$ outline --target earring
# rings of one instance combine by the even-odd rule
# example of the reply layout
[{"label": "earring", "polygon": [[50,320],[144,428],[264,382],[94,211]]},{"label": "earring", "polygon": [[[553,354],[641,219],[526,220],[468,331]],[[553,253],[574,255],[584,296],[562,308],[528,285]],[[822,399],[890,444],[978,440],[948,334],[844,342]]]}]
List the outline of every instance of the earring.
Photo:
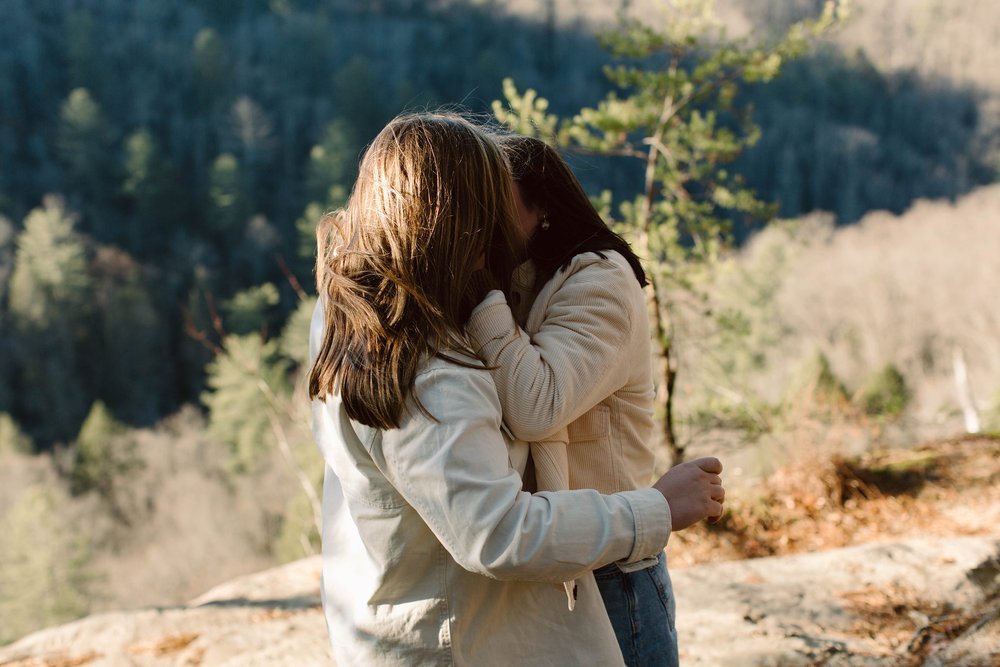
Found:
[{"label": "earring", "polygon": [[541,218],[540,224],[540,228],[544,231],[549,229],[550,227],[550,223],[546,215]]}]

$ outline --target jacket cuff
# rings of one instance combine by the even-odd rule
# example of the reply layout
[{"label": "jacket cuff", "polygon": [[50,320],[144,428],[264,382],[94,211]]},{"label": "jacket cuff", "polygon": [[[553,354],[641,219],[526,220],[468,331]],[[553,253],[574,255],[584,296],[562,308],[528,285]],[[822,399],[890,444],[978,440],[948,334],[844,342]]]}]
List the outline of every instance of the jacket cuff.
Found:
[{"label": "jacket cuff", "polygon": [[622,563],[633,563],[657,554],[665,548],[671,531],[671,518],[670,507],[663,495],[654,488],[647,488],[622,493],[632,510],[635,524],[635,539],[631,553]]},{"label": "jacket cuff", "polygon": [[492,290],[487,295],[473,310],[466,325],[466,332],[478,354],[491,340],[506,338],[517,328],[504,294],[499,290]]}]

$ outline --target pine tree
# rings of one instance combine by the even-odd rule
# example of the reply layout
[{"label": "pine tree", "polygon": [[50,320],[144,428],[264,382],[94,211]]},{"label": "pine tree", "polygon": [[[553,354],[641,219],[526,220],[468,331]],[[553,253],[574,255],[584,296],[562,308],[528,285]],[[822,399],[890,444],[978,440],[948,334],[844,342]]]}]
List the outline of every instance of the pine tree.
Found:
[{"label": "pine tree", "polygon": [[86,537],[65,511],[68,499],[54,486],[39,484],[27,488],[0,518],[0,603],[0,644],[12,641],[31,631],[83,616],[88,611],[91,580],[89,570],[90,546]]},{"label": "pine tree", "polygon": [[95,384],[96,391],[115,412],[132,424],[152,424],[174,400],[171,389],[174,385],[174,366],[170,359],[168,325],[158,310],[144,279],[140,265],[126,253],[114,248],[102,247],[96,253],[92,265],[94,300],[98,324],[92,331],[88,362],[89,373],[99,379]]},{"label": "pine tree", "polygon": [[171,223],[183,217],[185,209],[185,197],[177,185],[178,180],[170,163],[162,154],[152,133],[144,128],[131,133],[125,142],[123,161],[123,179],[121,191],[130,206],[129,216],[114,237],[131,253],[142,258],[151,256],[164,245]]},{"label": "pine tree", "polygon": [[50,197],[45,200],[43,207],[33,210],[25,220],[24,229],[18,237],[14,271],[10,281],[9,308],[15,332],[15,413],[41,446],[73,436],[82,420],[88,403],[85,397],[79,354],[85,339],[85,324],[89,311],[91,281],[87,268],[84,246],[74,233],[75,217],[66,210],[61,200]]},{"label": "pine tree", "polygon": [[274,309],[279,304],[280,296],[275,284],[266,283],[261,285],[249,288],[236,294],[223,305],[225,316],[225,326],[230,333],[241,335],[264,331],[271,320]]},{"label": "pine tree", "polygon": [[6,218],[0,215],[0,348],[8,352],[0,356],[0,412],[10,410],[12,405],[13,397],[12,387],[14,370],[12,350],[15,343],[15,338],[10,316],[6,307],[9,284],[14,265],[16,233],[12,223]]},{"label": "pine tree", "polygon": [[66,171],[70,194],[74,200],[79,199],[89,222],[98,238],[110,238],[111,232],[104,217],[113,189],[115,166],[111,160],[113,141],[111,128],[100,106],[87,89],[77,88],[71,92],[61,107],[56,147]]},{"label": "pine tree", "polygon": [[504,82],[505,103],[493,102],[495,115],[514,131],[532,134],[581,152],[619,157],[638,162],[642,166],[639,196],[619,203],[618,228],[628,236],[638,255],[646,260],[650,286],[647,291],[658,365],[657,410],[661,419],[663,439],[675,462],[684,458],[684,447],[674,432],[673,398],[678,369],[671,312],[680,303],[704,300],[698,289],[730,240],[732,219],[768,220],[775,209],[758,198],[730,168],[738,156],[757,141],[759,133],[748,108],[738,102],[739,87],[773,79],[786,61],[803,55],[809,38],[829,29],[837,19],[838,6],[829,1],[820,19],[794,24],[779,40],[766,45],[728,39],[715,18],[713,0],[675,0],[669,4],[669,16],[657,28],[624,16],[617,29],[602,35],[602,41],[619,63],[604,70],[616,88],[594,107],[583,108],[571,119],[561,121],[548,111],[548,102],[530,90],[521,95],[510,79]]},{"label": "pine tree", "polygon": [[30,438],[25,434],[11,416],[5,412],[0,412],[0,455],[6,453],[29,454],[33,451],[33,445]]},{"label": "pine tree", "polygon": [[287,375],[289,366],[288,361],[280,354],[276,340],[265,341],[257,334],[226,336],[219,352],[208,367],[207,390],[201,398],[210,412],[209,432],[217,440],[230,448],[232,465],[235,471],[248,471],[256,465],[262,452],[268,449],[281,425],[280,420],[285,411],[282,400],[289,392]]},{"label": "pine tree", "polygon": [[233,234],[247,217],[249,208],[244,185],[244,178],[239,160],[230,153],[223,153],[216,158],[211,168],[209,179],[209,204],[208,227],[220,235]]},{"label": "pine tree", "polygon": [[130,473],[143,465],[134,440],[130,437],[124,424],[114,418],[102,402],[98,401],[93,404],[76,440],[75,460],[70,474],[71,492],[78,495],[94,491],[106,503],[112,515],[121,522],[128,523],[132,512],[128,499],[122,489],[122,483]]},{"label": "pine tree", "polygon": [[317,300],[316,297],[309,297],[302,300],[287,321],[279,341],[280,350],[283,355],[298,365],[305,365],[309,357],[309,348],[310,328],[313,314]]}]

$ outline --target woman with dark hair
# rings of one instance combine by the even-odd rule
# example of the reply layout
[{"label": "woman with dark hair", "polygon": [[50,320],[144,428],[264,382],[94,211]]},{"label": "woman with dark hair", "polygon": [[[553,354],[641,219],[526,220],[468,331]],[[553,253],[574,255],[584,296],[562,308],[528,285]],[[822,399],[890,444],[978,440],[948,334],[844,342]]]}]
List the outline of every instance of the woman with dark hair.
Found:
[{"label": "woman with dark hair", "polygon": [[[485,132],[457,116],[427,114],[399,117],[388,124],[367,149],[346,209],[323,220],[318,231],[317,283],[320,296],[309,335],[313,365],[309,380],[315,435],[325,460],[322,598],[334,656],[339,666],[468,665],[622,665],[622,655],[590,570],[613,562],[638,563],[661,551],[670,532],[721,512],[721,464],[708,458],[675,468],[650,487],[607,495],[590,490],[531,493],[522,485],[529,445],[504,436],[496,387],[463,332],[474,304],[476,267],[507,276],[513,267],[510,241],[517,219],[509,170],[502,151]],[[579,579],[577,610],[568,613],[558,582]]]},{"label": "woman with dark hair", "polygon": [[[654,392],[647,308],[642,289],[647,280],[639,260],[623,239],[610,230],[563,159],[554,149],[538,139],[513,135],[499,138],[512,165],[515,198],[527,243],[528,260],[515,274],[510,307],[501,291],[494,291],[473,311],[466,329],[497,385],[505,422],[516,438],[530,441],[534,475],[538,490],[593,489],[608,494],[644,488],[653,477],[654,456],[651,446]],[[594,574],[627,665],[678,665],[674,599],[663,551],[639,562],[607,564]],[[572,594],[573,582],[567,582],[567,592]]]}]

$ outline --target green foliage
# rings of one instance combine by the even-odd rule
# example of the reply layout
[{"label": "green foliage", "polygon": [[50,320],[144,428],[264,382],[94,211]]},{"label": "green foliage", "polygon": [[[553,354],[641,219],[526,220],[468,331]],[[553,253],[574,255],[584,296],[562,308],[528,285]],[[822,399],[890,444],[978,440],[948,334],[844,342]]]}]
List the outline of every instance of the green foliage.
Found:
[{"label": "green foliage", "polygon": [[759,200],[739,175],[727,167],[760,137],[747,107],[736,104],[737,87],[769,81],[779,74],[782,64],[805,53],[808,37],[825,32],[834,22],[838,6],[829,2],[820,19],[795,24],[773,45],[729,40],[713,17],[714,1],[669,2],[669,16],[658,29],[634,19],[623,19],[617,30],[603,34],[603,43],[620,62],[604,71],[616,88],[595,106],[581,109],[575,117],[557,124],[557,118],[547,112],[548,102],[530,89],[521,95],[510,80],[504,82],[507,109],[497,101],[493,106],[499,119],[514,130],[549,138],[574,150],[641,159],[646,168],[642,193],[635,200],[622,202],[621,218],[631,230],[661,282],[674,281],[686,286],[703,263],[717,260],[730,237],[730,221],[735,214],[768,220],[775,208]]},{"label": "green foliage", "polygon": [[279,348],[282,354],[290,360],[299,365],[304,365],[308,362],[310,326],[317,299],[313,297],[309,297],[300,302],[296,309],[289,318],[279,340]]},{"label": "green foliage", "polygon": [[48,197],[42,207],[31,211],[24,221],[24,229],[17,239],[15,266],[10,285],[9,308],[21,326],[44,328],[50,326],[57,317],[65,317],[68,310],[76,309],[87,301],[91,281],[87,273],[84,246],[75,233],[76,216],[67,210],[62,198]]},{"label": "green foliage", "polygon": [[0,644],[12,641],[33,630],[74,619],[86,614],[91,580],[89,572],[90,544],[80,528],[66,513],[67,499],[55,487],[39,484],[27,488],[0,518],[0,603]]},{"label": "green foliage", "polygon": [[10,278],[13,269],[16,238],[17,234],[12,222],[4,216],[0,215],[0,303],[5,303]]},{"label": "green foliage", "polygon": [[280,401],[289,394],[288,372],[290,363],[280,354],[276,340],[263,341],[258,334],[226,336],[220,352],[208,366],[208,389],[201,398],[209,411],[209,432],[216,440],[230,447],[232,467],[238,472],[252,469],[263,451],[267,450],[273,441],[283,408]]},{"label": "green foliage", "polygon": [[170,159],[164,155],[153,133],[146,128],[141,128],[128,136],[125,142],[122,164],[123,179],[121,189],[125,199],[131,206],[129,220],[108,236],[143,258],[158,251],[166,239],[170,227],[183,220],[189,209],[184,203],[186,195],[178,185],[179,178]]},{"label": "green foliage", "polygon": [[909,401],[911,393],[906,382],[905,378],[894,364],[890,363],[868,377],[854,395],[853,402],[866,414],[870,416],[891,418],[899,416],[905,409]]},{"label": "green foliage", "polygon": [[128,475],[143,466],[143,462],[137,450],[135,442],[124,425],[113,417],[103,403],[99,401],[94,403],[77,437],[74,463],[70,472],[70,490],[75,496],[94,491],[104,501],[115,518],[126,523],[130,521],[128,502],[122,491],[122,485]]},{"label": "green foliage", "polygon": [[744,400],[731,396],[727,397],[713,396],[698,406],[686,416],[690,424],[699,429],[722,429],[739,431],[741,438],[752,440],[771,431],[778,413],[778,409],[755,400]]},{"label": "green foliage", "polygon": [[[648,155],[641,124],[658,120],[656,98],[675,42],[688,51],[671,86],[711,78],[719,68],[735,68],[739,59],[717,59],[715,71],[703,64],[718,46],[732,46],[708,15],[708,3],[685,4],[650,30],[628,21],[603,42],[625,58],[615,58],[607,79],[600,71],[612,58],[585,28],[592,11],[587,3],[545,2],[539,21],[525,20],[525,4],[509,12],[500,2],[412,2],[399,14],[400,3],[230,2],[175,0],[165,3],[140,3],[123,13],[117,3],[6,3],[1,32],[7,47],[0,59],[0,115],[12,130],[0,144],[0,211],[20,218],[48,193],[60,189],[81,217],[77,228],[96,246],[116,245],[142,264],[145,288],[160,317],[169,350],[183,350],[172,371],[153,385],[162,411],[201,394],[205,357],[189,353],[178,304],[186,304],[195,286],[220,304],[245,287],[278,280],[274,255],[281,251],[298,281],[308,287],[314,253],[314,224],[324,212],[343,204],[361,149],[388,118],[401,111],[460,104],[476,114],[505,76],[541,91],[551,105],[529,94],[512,117],[526,119],[537,105],[547,118],[573,120],[582,106],[590,107],[580,140],[602,142],[619,152],[627,144]],[[743,174],[762,200],[780,199],[786,214],[830,207],[847,219],[873,207],[900,210],[916,198],[953,196],[995,177],[995,155],[984,163],[978,149],[993,131],[993,118],[981,112],[980,89],[927,76],[924,64],[898,75],[879,70],[881,35],[857,42],[869,55],[840,54],[836,46],[797,63],[769,55],[747,59],[746,78],[755,82],[783,72],[765,86],[747,85],[737,77],[719,84],[717,96],[692,101],[671,127],[696,130],[703,138],[686,143],[663,137],[682,167],[699,154],[717,157],[727,181],[689,189],[690,202],[665,188],[647,212],[634,195],[644,194],[643,161],[599,159],[582,175],[588,190],[615,189],[607,209],[622,230],[647,216],[710,221],[697,207],[709,208],[738,227],[750,217],[736,174]],[[790,20],[815,12],[819,3],[769,0],[742,5],[752,36],[781,36]],[[36,416],[14,406],[15,382],[7,363],[28,354],[6,335],[20,327],[0,305],[0,347],[16,351],[0,361],[0,404],[35,433]],[[124,419],[132,420],[95,377],[92,345],[81,348],[82,381],[64,388],[83,391],[78,417],[100,396]],[[650,239],[651,243],[710,256],[724,246],[706,226],[701,247],[681,224],[676,235]],[[765,134],[733,163],[727,145],[747,139],[748,99]],[[975,77],[990,70],[954,51],[939,49],[924,62],[958,62]],[[697,284],[701,276],[678,271],[659,276],[671,286]],[[557,135],[562,127],[556,121],[531,128],[541,135]],[[686,30],[696,35],[693,45],[677,40]],[[747,51],[773,48],[746,43]],[[940,30],[927,38],[942,41]]]},{"label": "green foliage", "polygon": [[806,358],[793,376],[789,383],[786,395],[786,403],[836,407],[847,403],[847,392],[842,382],[836,377],[826,356],[817,349],[813,354]]},{"label": "green foliage", "polygon": [[[297,256],[301,263],[314,266],[316,258],[317,248],[316,232],[318,221],[332,208],[316,202],[310,202],[302,214],[295,222],[298,238]],[[330,191],[331,197],[337,197],[343,194],[343,190],[336,186]],[[346,194],[342,200],[346,203]]]},{"label": "green foliage", "polygon": [[[623,229],[646,264],[652,287],[650,298],[662,386],[672,387],[678,370],[673,354],[673,318],[669,310],[685,300],[667,292],[678,288],[704,300],[703,288],[731,238],[732,219],[769,220],[776,208],[759,199],[732,168],[734,161],[761,136],[748,107],[737,102],[738,89],[774,79],[785,62],[803,55],[810,39],[828,30],[838,20],[839,5],[829,1],[819,19],[794,24],[772,44],[729,39],[715,18],[713,0],[675,0],[667,4],[668,17],[655,27],[624,16],[616,29],[603,35],[602,42],[618,62],[605,68],[605,75],[615,88],[594,106],[581,109],[574,117],[560,121],[548,111],[548,102],[530,89],[521,95],[510,80],[503,82],[507,104],[493,103],[496,116],[511,129],[539,136],[578,151],[638,160],[643,166],[643,179],[634,198],[620,200],[616,229]],[[671,391],[661,391],[665,438],[676,459],[683,455],[673,434]]]},{"label": "green foliage", "polygon": [[298,492],[288,503],[281,520],[281,526],[272,548],[273,553],[278,562],[283,563],[290,562],[319,552],[320,544],[320,536],[316,528],[315,519],[309,499],[306,495]]},{"label": "green foliage", "polygon": [[270,313],[279,302],[281,296],[273,283],[266,283],[261,285],[243,290],[235,295],[224,304],[225,322],[229,332],[238,335],[261,331],[270,319]]},{"label": "green foliage", "polygon": [[1000,435],[1000,389],[997,389],[994,393],[990,400],[987,408],[984,414],[984,427],[987,432]]},{"label": "green foliage", "polygon": [[58,145],[63,158],[72,164],[74,171],[86,172],[88,161],[95,157],[102,135],[106,132],[104,116],[100,106],[85,87],[72,90],[60,109],[61,124]]},{"label": "green foliage", "polygon": [[351,137],[352,132],[343,121],[335,121],[327,126],[321,142],[310,149],[307,171],[306,191],[309,201],[302,214],[295,222],[298,239],[297,253],[301,264],[311,270],[316,257],[316,225],[325,213],[342,207],[346,202],[349,188],[355,177],[359,151]]},{"label": "green foliage", "polygon": [[210,100],[218,89],[224,83],[230,67],[226,46],[218,32],[211,28],[202,28],[195,36],[193,47],[193,66],[195,82],[202,100]]},{"label": "green foliage", "polygon": [[505,101],[493,100],[491,107],[496,118],[512,131],[523,135],[540,137],[548,139],[557,135],[558,120],[555,115],[548,113],[549,103],[545,98],[539,97],[536,91],[529,89],[520,95],[512,78],[505,78],[502,83],[502,90]]},{"label": "green foliage", "polygon": [[0,411],[10,410],[13,402],[13,394],[12,387],[14,364],[13,356],[10,352],[14,349],[15,341],[15,334],[10,315],[2,305],[6,304],[9,284],[14,265],[15,246],[16,232],[12,223],[6,218],[0,215],[0,349],[8,350],[7,354],[0,355]]},{"label": "green foliage", "polygon": [[[745,377],[767,365],[771,353],[779,349],[783,340],[789,333],[788,325],[782,321],[775,299],[786,277],[787,267],[795,250],[795,246],[789,226],[774,225],[754,239],[751,246],[744,251],[744,260],[740,262],[730,259],[719,265],[711,288],[716,336],[711,342],[713,350],[711,358],[723,383],[729,385],[737,378]],[[707,368],[709,375],[713,374],[713,369]]]},{"label": "green foliage", "polygon": [[209,227],[220,234],[234,231],[243,221],[247,214],[244,187],[244,178],[239,161],[232,153],[223,153],[217,157],[212,165],[209,177],[209,197],[210,201],[209,218]]},{"label": "green foliage", "polygon": [[[344,121],[339,120],[331,123],[326,127],[321,141],[310,149],[306,172],[306,185],[307,195],[310,201],[325,201],[331,199],[331,189],[338,186],[342,189],[354,181],[359,155],[359,149],[351,138],[351,132]],[[335,206],[342,205],[342,201]]]},{"label": "green foliage", "polygon": [[24,422],[34,424],[33,435],[41,444],[68,437],[75,433],[87,407],[83,382],[80,373],[80,350],[86,333],[84,322],[90,310],[91,280],[88,274],[84,247],[74,233],[75,218],[58,198],[47,198],[43,207],[32,211],[26,218],[24,229],[18,237],[14,271],[10,281],[9,308],[16,328],[15,411]]},{"label": "green foliage", "polygon": [[[104,206],[110,199],[117,185],[113,160],[114,150],[114,140],[111,128],[99,104],[86,88],[77,88],[72,91],[62,105],[56,143],[58,154],[65,167],[72,188],[83,195],[84,209],[89,211]],[[104,230],[103,221],[95,220],[99,229]]]},{"label": "green foliage", "polygon": [[135,132],[129,136],[125,143],[125,179],[123,185],[123,193],[136,197],[141,197],[157,163],[155,146],[152,134],[147,130],[143,129]]},{"label": "green foliage", "polygon": [[113,248],[100,248],[92,263],[95,303],[100,323],[91,333],[95,339],[90,356],[101,359],[100,363],[90,366],[97,381],[99,393],[107,402],[114,412],[133,424],[151,424],[161,413],[167,397],[149,389],[159,384],[173,381],[174,373],[169,357],[167,326],[157,308],[141,273],[140,266],[126,254]]},{"label": "green foliage", "polygon": [[29,454],[33,451],[33,445],[30,437],[23,433],[19,426],[9,414],[4,412],[0,412],[0,456],[6,453]]}]

